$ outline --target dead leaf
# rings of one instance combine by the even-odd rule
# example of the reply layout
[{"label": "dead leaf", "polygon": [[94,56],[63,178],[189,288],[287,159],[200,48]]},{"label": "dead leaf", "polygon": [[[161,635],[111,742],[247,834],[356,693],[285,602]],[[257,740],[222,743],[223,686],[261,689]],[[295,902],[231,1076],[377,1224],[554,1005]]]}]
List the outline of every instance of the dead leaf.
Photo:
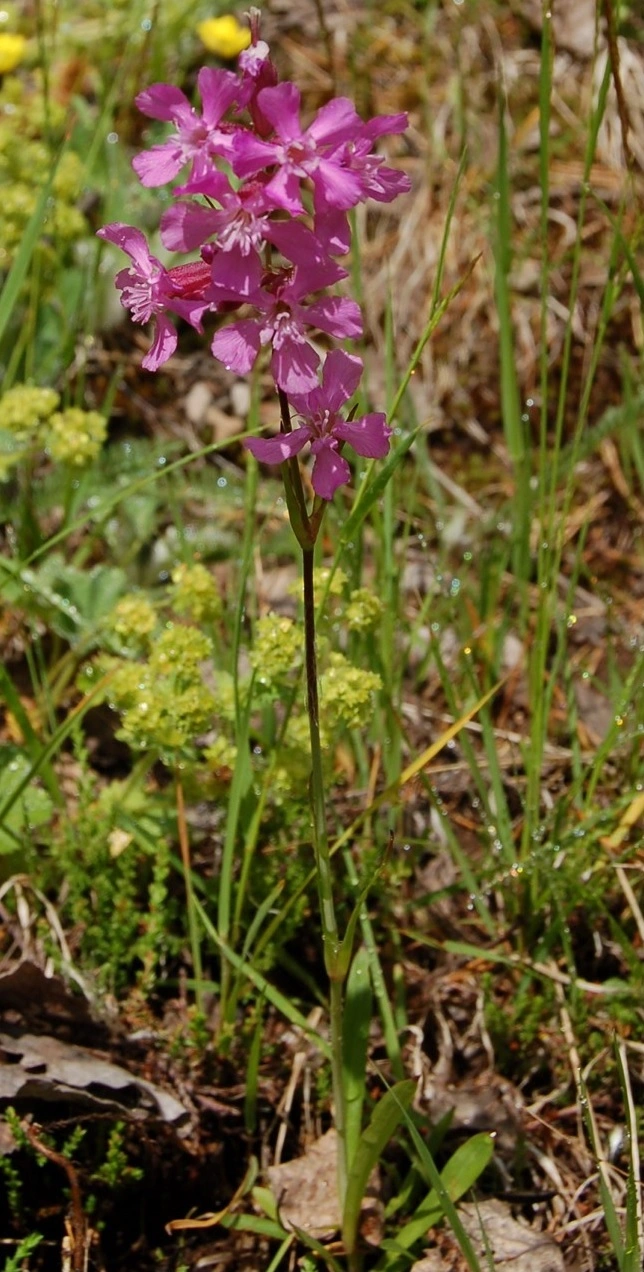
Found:
[{"label": "dead leaf", "polygon": [[271,1168],[267,1171],[269,1184],[278,1204],[280,1219],[286,1228],[300,1228],[319,1239],[330,1238],[342,1226],[337,1190],[337,1138],[334,1130],[330,1130],[311,1145],[303,1156]]},{"label": "dead leaf", "polygon": [[[563,1272],[564,1262],[560,1249],[550,1235],[536,1230],[514,1219],[508,1204],[495,1199],[475,1203],[466,1203],[459,1207],[459,1215],[482,1267],[493,1266],[496,1272]],[[443,1272],[447,1268],[461,1265],[462,1257],[455,1265],[446,1246],[453,1244],[456,1259],[458,1255],[455,1237],[448,1231],[444,1234],[441,1249],[431,1249],[411,1267],[411,1272]]]},{"label": "dead leaf", "polygon": [[176,1126],[188,1120],[188,1112],[173,1096],[111,1062],[103,1059],[86,1048],[69,1044],[48,1035],[26,1034],[15,1039],[6,1033],[0,1036],[0,1094],[0,1098],[11,1101],[22,1099],[53,1101],[65,1100],[115,1112],[134,1112],[135,1116],[156,1115]]},{"label": "dead leaf", "polygon": [[[319,1240],[330,1239],[341,1228],[341,1217],[337,1191],[337,1136],[333,1129],[311,1144],[304,1156],[268,1169],[268,1182],[277,1202],[280,1220],[286,1228],[303,1230]],[[374,1171],[361,1207],[360,1230],[363,1239],[369,1244],[377,1246],[381,1239],[383,1228],[382,1206],[378,1197],[379,1179]]]},{"label": "dead leaf", "polygon": [[495,1272],[563,1272],[564,1262],[560,1249],[549,1234],[538,1231],[514,1219],[509,1204],[496,1199],[490,1199],[477,1204],[467,1203],[459,1208],[459,1216],[481,1262],[485,1264],[487,1247],[490,1252]]},{"label": "dead leaf", "polygon": [[44,969],[30,959],[22,959],[0,975],[0,1010],[5,1009],[20,1013],[21,1017],[30,1023],[51,1021],[96,1029],[98,1025],[92,1015],[90,1002],[79,993],[73,993],[63,978],[54,974],[48,975]]}]

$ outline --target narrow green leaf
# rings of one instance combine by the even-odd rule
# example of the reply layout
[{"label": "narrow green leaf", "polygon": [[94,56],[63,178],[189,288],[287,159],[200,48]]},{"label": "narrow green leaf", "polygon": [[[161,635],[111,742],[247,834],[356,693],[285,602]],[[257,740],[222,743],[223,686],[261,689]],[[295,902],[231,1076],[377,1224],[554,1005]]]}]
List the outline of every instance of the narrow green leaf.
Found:
[{"label": "narrow green leaf", "polygon": [[112,678],[112,673],[107,673],[92,689],[67,715],[46,745],[44,745],[27,770],[13,789],[6,794],[0,806],[0,825],[2,825],[10,810],[18,801],[36,774],[48,764],[52,757],[56,754],[95,700],[104,690]]},{"label": "narrow green leaf", "polygon": [[332,1272],[344,1272],[343,1268],[324,1245],[305,1230],[301,1229],[297,1225],[292,1224],[293,1230],[298,1237],[301,1243],[313,1252],[322,1262],[319,1266],[325,1265]]},{"label": "narrow green leaf", "polygon": [[354,957],[347,980],[344,1009],[343,1048],[343,1084],[345,1095],[346,1144],[347,1163],[350,1170],[358,1145],[362,1128],[362,1116],[366,1085],[366,1068],[370,1025],[372,1014],[373,998],[370,979],[370,957],[366,947],[361,947]]},{"label": "narrow green leaf", "polygon": [[388,1090],[374,1109],[369,1123],[361,1136],[348,1175],[342,1227],[342,1234],[346,1250],[350,1254],[355,1250],[361,1204],[369,1177],[405,1113],[410,1107],[416,1088],[415,1080],[404,1080]]},{"label": "narrow green leaf", "polygon": [[3,336],[27,273],[31,259],[39,238],[46,213],[55,174],[62,152],[55,157],[49,175],[42,189],[21,239],[19,248],[0,294],[0,341]]},{"label": "narrow green leaf", "polygon": [[350,916],[337,957],[337,974],[340,979],[344,979],[347,973],[352,956],[358,919],[359,919],[369,892],[378,876],[382,867],[383,859],[381,859],[361,889]]},{"label": "narrow green leaf", "polygon": [[[410,1134],[418,1154],[421,1168],[432,1188],[436,1193],[442,1207],[442,1211],[449,1223],[471,1272],[480,1272],[479,1262],[469,1237],[465,1230],[454,1204],[450,1192],[436,1166],[428,1145],[420,1134],[416,1125],[407,1108],[402,1107],[401,1111],[404,1122]],[[476,1142],[481,1137],[474,1137],[474,1164],[479,1166],[479,1174],[493,1153],[493,1136],[483,1133],[483,1139],[488,1141],[487,1154],[483,1152]],[[450,1161],[442,1174],[447,1173]],[[395,1096],[395,1086],[390,1091]],[[470,1178],[470,1186],[475,1180]],[[388,1266],[387,1272],[392,1272]]]},{"label": "narrow green leaf", "polygon": [[246,1078],[244,1102],[244,1123],[246,1131],[250,1134],[255,1133],[257,1121],[257,1099],[259,1066],[262,1048],[263,1013],[261,998],[257,1005],[257,1018],[250,1047],[246,1071]]},{"label": "narrow green leaf", "polygon": [[596,1123],[585,1084],[580,1074],[579,1081],[579,1100],[588,1135],[598,1166],[598,1183],[606,1228],[612,1247],[615,1259],[620,1272],[624,1272],[625,1251],[620,1222],[613,1197],[606,1178],[606,1164],[602,1149],[598,1139]]},{"label": "narrow green leaf", "polygon": [[[43,744],[33,727],[19,695],[5,667],[0,664],[0,697],[4,702],[15,719],[22,734],[24,747],[33,765],[38,761]],[[59,807],[64,806],[64,800],[59,783],[50,764],[41,765],[42,773],[42,778],[53,801]]]},{"label": "narrow green leaf", "polygon": [[638,1129],[638,1114],[633,1095],[625,1043],[615,1039],[614,1047],[624,1106],[628,1137],[628,1149],[629,1161],[626,1191],[626,1207],[624,1253],[622,1272],[641,1272],[644,1241],[643,1227],[644,1221],[641,1193],[641,1181],[640,1152]]},{"label": "narrow green leaf", "polygon": [[360,489],[353,507],[343,526],[340,551],[355,537],[360,526],[376,502],[382,497],[387,486],[424,425],[420,424],[405,436],[397,446],[391,450],[384,463],[380,464],[376,477],[365,487],[364,483]]},{"label": "narrow green leaf", "polygon": [[313,1040],[320,1051],[328,1060],[332,1057],[329,1044],[309,1023],[304,1015],[290,1002],[288,998],[268,982],[266,978],[248,963],[241,959],[221,937],[212,922],[206,908],[194,897],[195,910],[203,926],[204,930],[219,950],[236,970],[248,979],[285,1018],[298,1027]]},{"label": "narrow green leaf", "polygon": [[278,1222],[278,1210],[276,1198],[271,1189],[257,1184],[252,1190],[252,1199],[254,1204],[263,1211],[265,1216],[274,1222]]},{"label": "narrow green leaf", "polygon": [[[470,1189],[490,1161],[494,1150],[494,1141],[489,1133],[484,1132],[474,1136],[458,1148],[445,1167],[440,1176],[443,1189],[453,1203]],[[433,1187],[423,1202],[417,1207],[413,1217],[396,1235],[393,1244],[400,1249],[407,1250],[426,1235],[428,1229],[440,1221],[445,1213],[444,1202]]]}]

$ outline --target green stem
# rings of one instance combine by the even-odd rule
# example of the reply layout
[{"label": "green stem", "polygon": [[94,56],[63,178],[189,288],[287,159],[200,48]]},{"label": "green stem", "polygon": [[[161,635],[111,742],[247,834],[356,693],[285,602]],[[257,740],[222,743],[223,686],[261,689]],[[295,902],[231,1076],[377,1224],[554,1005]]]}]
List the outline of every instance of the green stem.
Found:
[{"label": "green stem", "polygon": [[[316,499],[310,517],[308,513],[297,456],[284,464],[284,484],[291,525],[302,550],[306,688],[311,750],[311,795],[314,855],[323,937],[325,966],[330,982],[330,1019],[332,1082],[335,1111],[335,1127],[338,1140],[337,1174],[340,1211],[344,1209],[347,1179],[345,1100],[343,1082],[343,985],[346,974],[333,897],[331,862],[326,826],[325,794],[319,719],[319,701],[317,668],[314,581],[314,547],[324,513],[324,501]],[[292,430],[288,400],[282,389],[278,388],[283,434],[289,434]]]},{"label": "green stem", "polygon": [[311,748],[311,797],[313,824],[313,840],[324,947],[325,966],[330,979],[330,1021],[332,1064],[332,1080],[335,1110],[335,1127],[338,1138],[338,1186],[340,1206],[342,1212],[346,1190],[346,1126],[342,1075],[343,1039],[343,974],[340,964],[341,941],[339,935],[333,896],[331,863],[326,826],[325,795],[320,731],[315,622],[314,573],[314,551],[312,547],[302,549],[305,640],[305,660],[307,703]]},{"label": "green stem", "polygon": [[195,998],[198,1011],[203,1012],[203,977],[201,957],[200,937],[195,904],[189,844],[182,782],[176,770],[175,781],[178,831],[186,894],[189,935],[195,985]]}]

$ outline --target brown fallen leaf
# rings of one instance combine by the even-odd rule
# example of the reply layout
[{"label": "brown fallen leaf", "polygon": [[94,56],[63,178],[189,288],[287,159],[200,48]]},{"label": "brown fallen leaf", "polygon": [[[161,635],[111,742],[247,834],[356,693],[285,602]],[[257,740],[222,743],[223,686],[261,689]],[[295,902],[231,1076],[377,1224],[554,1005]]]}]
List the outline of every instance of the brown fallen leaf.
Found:
[{"label": "brown fallen leaf", "polygon": [[189,1113],[175,1097],[113,1063],[101,1058],[86,1048],[69,1044],[48,1035],[25,1034],[16,1038],[0,1032],[0,1099],[11,1101],[22,1099],[49,1101],[68,1100],[105,1111],[128,1112],[136,1116],[157,1115],[175,1127],[188,1120]]},{"label": "brown fallen leaf", "polygon": [[550,1235],[520,1222],[513,1217],[510,1205],[495,1198],[477,1204],[467,1203],[459,1207],[460,1218],[479,1258],[484,1266],[488,1249],[496,1272],[563,1272],[564,1266],[563,1256],[559,1247]]},{"label": "brown fallen leaf", "polygon": [[56,974],[49,975],[46,970],[30,958],[23,958],[0,973],[0,1010],[8,1010],[20,1013],[21,1017],[31,1025],[41,1025],[48,1021],[90,1029],[98,1029],[98,1022],[94,1019],[90,1002],[79,992],[74,993],[64,979]]},{"label": "brown fallen leaf", "polygon": [[[337,1137],[334,1130],[330,1130],[309,1147],[303,1156],[271,1168],[267,1171],[269,1184],[277,1202],[280,1220],[285,1228],[299,1229],[320,1240],[331,1238],[341,1228],[341,1217],[337,1191]],[[376,1195],[378,1184],[377,1176],[374,1172],[361,1208],[361,1235],[370,1244],[378,1244],[382,1233],[381,1203]]]},{"label": "brown fallen leaf", "polygon": [[303,1156],[268,1169],[268,1182],[277,1202],[281,1221],[286,1228],[295,1227],[301,1229],[320,1239],[331,1237],[342,1226],[336,1183],[337,1138],[334,1130],[330,1130],[311,1145]]}]

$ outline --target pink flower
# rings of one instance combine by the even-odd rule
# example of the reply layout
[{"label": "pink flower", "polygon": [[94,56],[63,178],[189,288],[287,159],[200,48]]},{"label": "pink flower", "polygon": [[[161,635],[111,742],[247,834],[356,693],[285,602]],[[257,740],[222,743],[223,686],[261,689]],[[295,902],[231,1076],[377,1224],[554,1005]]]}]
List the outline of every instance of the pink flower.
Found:
[{"label": "pink flower", "polygon": [[[361,133],[344,144],[335,156],[336,161],[341,163],[345,171],[351,173],[359,180],[361,187],[360,202],[370,198],[380,202],[391,202],[400,194],[409,192],[411,183],[407,175],[386,165],[384,159],[372,150],[372,144],[380,136],[402,132],[407,128],[408,118],[405,112],[396,115],[378,116],[362,125]],[[332,202],[326,203],[324,190],[321,190],[318,206],[320,211],[334,208]]]},{"label": "pink flower", "polygon": [[[262,346],[272,345],[271,371],[276,384],[289,395],[308,392],[316,388],[319,356],[308,341],[305,331],[306,327],[313,327],[337,338],[354,338],[362,333],[361,311],[356,302],[345,298],[329,297],[307,304],[303,303],[304,297],[309,293],[331,285],[347,273],[338,266],[312,262],[275,276],[270,281],[270,289],[265,286],[249,297],[250,303],[260,311],[261,317],[240,320],[218,331],[212,343],[212,353],[230,369],[241,375],[246,375],[253,365]],[[219,303],[238,299],[238,292],[215,288],[214,294]]]},{"label": "pink flower", "polygon": [[231,157],[235,128],[228,123],[220,127],[222,118],[237,98],[239,82],[234,72],[205,67],[199,71],[198,84],[203,106],[203,115],[199,115],[190,104],[184,93],[175,86],[158,83],[140,93],[135,100],[140,111],[152,118],[175,123],[176,135],[136,156],[131,164],[143,185],[150,187],[162,185],[174,179],[187,162],[192,162],[192,177],[207,174],[211,170],[213,156]]},{"label": "pink flower", "polygon": [[314,459],[312,482],[315,493],[323,499],[330,500],[339,486],[349,481],[352,472],[340,452],[343,444],[348,443],[361,457],[382,458],[388,453],[391,432],[382,413],[367,414],[351,421],[344,421],[339,413],[341,408],[353,395],[359,383],[363,366],[361,359],[339,349],[327,354],[322,373],[322,384],[303,394],[289,394],[289,400],[302,419],[302,424],[292,432],[268,439],[250,438],[244,444],[259,461],[269,464],[280,464],[296,455],[309,441]]},{"label": "pink flower", "polygon": [[223,173],[214,172],[206,181],[191,181],[181,188],[181,193],[203,194],[220,204],[219,209],[182,201],[174,203],[164,212],[161,222],[161,240],[169,250],[184,252],[200,248],[212,235],[217,235],[217,245],[222,252],[236,248],[243,256],[262,248],[271,205],[265,196],[263,183],[255,182],[240,187],[238,191],[233,190]]},{"label": "pink flower", "polygon": [[[161,240],[168,250],[186,252],[202,247],[214,235],[219,253],[233,252],[246,258],[257,254],[266,242],[270,242],[293,264],[323,263],[331,267],[330,251],[336,251],[344,230],[328,216],[322,224],[322,236],[317,236],[303,224],[290,219],[278,221],[269,219],[274,207],[266,194],[266,182],[252,180],[233,191],[224,175],[214,171],[206,180],[191,181],[181,188],[182,193],[202,194],[220,204],[219,208],[178,201],[163,212],[161,223]],[[246,286],[241,289],[242,296],[247,297],[250,289]],[[218,285],[226,285],[221,278],[215,280]]]},{"label": "pink flower", "polygon": [[152,346],[142,361],[143,368],[154,371],[171,357],[177,346],[177,331],[166,315],[167,309],[183,317],[200,331],[202,315],[211,307],[211,300],[204,298],[211,285],[211,267],[203,261],[167,269],[151,254],[145,237],[140,230],[121,223],[113,223],[98,230],[97,235],[121,248],[131,259],[132,265],[120,271],[116,276],[115,285],[121,292],[121,304],[130,311],[134,322],[145,324],[151,319],[155,322],[155,332]]},{"label": "pink flower", "polygon": [[276,141],[264,141],[245,131],[239,131],[235,138],[232,163],[236,176],[243,178],[253,175],[263,169],[276,167],[277,171],[269,179],[266,190],[274,205],[294,215],[302,214],[304,210],[299,191],[301,181],[308,177],[313,181],[315,202],[345,211],[359,203],[361,187],[360,180],[335,160],[334,151],[353,138],[359,138],[364,125],[349,98],[335,98],[322,107],[309,127],[303,131],[299,122],[300,92],[294,84],[287,82],[261,90],[257,97],[258,105],[277,135]]},{"label": "pink flower", "polygon": [[263,88],[275,86],[278,81],[277,70],[270,58],[269,47],[267,43],[259,39],[258,23],[253,21],[253,15],[251,10],[251,24],[252,44],[239,55],[238,64],[241,75],[238,103],[249,110],[256,132],[263,137],[270,135],[272,127],[257,103],[258,94]]}]

